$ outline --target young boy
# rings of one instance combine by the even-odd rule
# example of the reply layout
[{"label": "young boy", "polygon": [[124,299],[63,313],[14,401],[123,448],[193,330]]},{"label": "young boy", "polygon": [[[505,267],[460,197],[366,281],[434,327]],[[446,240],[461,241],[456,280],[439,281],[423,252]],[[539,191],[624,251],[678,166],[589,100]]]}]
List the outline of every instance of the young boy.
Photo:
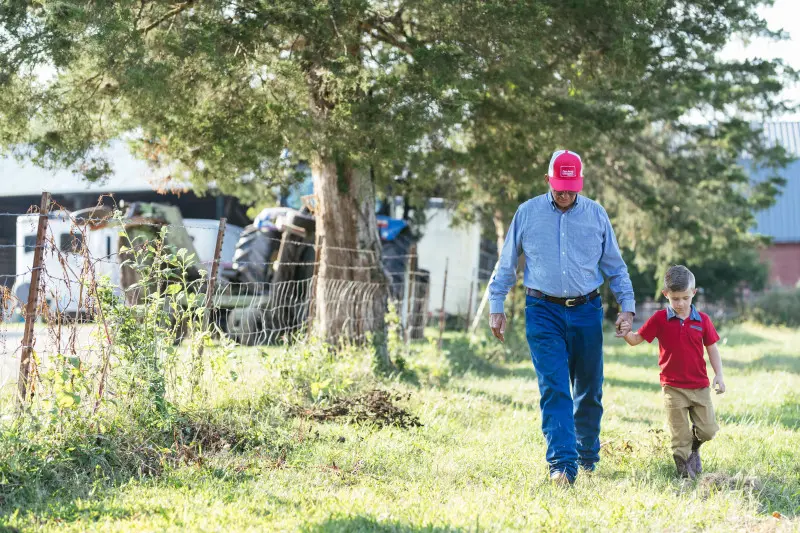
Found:
[{"label": "young boy", "polygon": [[696,293],[694,274],[684,266],[678,265],[668,269],[664,279],[663,293],[671,305],[666,309],[657,311],[637,332],[627,331],[625,341],[632,346],[659,339],[659,365],[661,369],[660,377],[671,436],[673,457],[680,477],[694,478],[703,471],[699,451],[701,443],[712,439],[719,428],[715,420],[703,350],[705,345],[715,375],[712,384],[718,394],[725,392],[720,354],[716,342],[720,339],[708,315],[698,312],[691,302]]}]

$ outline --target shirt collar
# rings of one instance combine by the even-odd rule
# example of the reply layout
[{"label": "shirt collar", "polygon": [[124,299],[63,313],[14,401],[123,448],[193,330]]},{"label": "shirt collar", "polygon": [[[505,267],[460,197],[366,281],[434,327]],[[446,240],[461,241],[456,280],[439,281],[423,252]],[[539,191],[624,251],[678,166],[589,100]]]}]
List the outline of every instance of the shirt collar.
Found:
[{"label": "shirt collar", "polygon": [[[702,321],[699,313],[696,309],[692,304],[689,319],[696,321]],[[671,306],[667,306],[667,319],[669,320],[673,318],[678,318],[675,312]]]},{"label": "shirt collar", "polygon": [[[560,210],[555,201],[551,191],[548,190],[546,196],[551,206],[555,210]],[[581,194],[577,194],[575,201],[571,207],[568,211],[572,210],[572,209],[576,208],[579,203]]]}]

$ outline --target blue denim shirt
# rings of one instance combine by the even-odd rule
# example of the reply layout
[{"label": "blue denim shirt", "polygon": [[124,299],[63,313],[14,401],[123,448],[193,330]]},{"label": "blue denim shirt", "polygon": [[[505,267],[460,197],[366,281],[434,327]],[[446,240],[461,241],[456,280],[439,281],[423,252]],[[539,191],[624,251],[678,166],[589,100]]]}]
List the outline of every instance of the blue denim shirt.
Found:
[{"label": "blue denim shirt", "polygon": [[495,274],[489,285],[490,313],[503,313],[505,296],[516,281],[516,268],[519,255],[525,254],[524,285],[554,297],[575,297],[587,294],[601,286],[604,280],[603,274],[610,279],[610,287],[623,312],[635,312],[634,294],[627,267],[622,258],[608,215],[603,207],[591,199],[578,195],[572,207],[566,212],[559,211],[550,192],[527,201],[519,207],[510,225]]}]

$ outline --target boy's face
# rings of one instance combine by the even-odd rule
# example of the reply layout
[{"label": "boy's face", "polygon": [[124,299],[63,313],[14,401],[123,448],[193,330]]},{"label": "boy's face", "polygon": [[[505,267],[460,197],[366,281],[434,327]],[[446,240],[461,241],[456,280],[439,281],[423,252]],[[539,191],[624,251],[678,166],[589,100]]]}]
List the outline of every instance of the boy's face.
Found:
[{"label": "boy's face", "polygon": [[673,310],[682,318],[687,317],[690,313],[693,298],[697,292],[697,288],[690,288],[685,291],[662,291],[663,295],[668,299]]}]

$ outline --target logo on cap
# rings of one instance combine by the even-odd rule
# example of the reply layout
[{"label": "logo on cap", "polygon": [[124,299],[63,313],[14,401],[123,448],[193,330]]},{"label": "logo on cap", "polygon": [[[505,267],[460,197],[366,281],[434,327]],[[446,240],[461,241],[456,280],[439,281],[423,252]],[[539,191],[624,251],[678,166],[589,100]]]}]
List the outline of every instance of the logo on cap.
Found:
[{"label": "logo on cap", "polygon": [[563,178],[574,178],[576,174],[575,171],[575,167],[573,166],[563,166],[561,167],[560,168],[560,177]]}]

